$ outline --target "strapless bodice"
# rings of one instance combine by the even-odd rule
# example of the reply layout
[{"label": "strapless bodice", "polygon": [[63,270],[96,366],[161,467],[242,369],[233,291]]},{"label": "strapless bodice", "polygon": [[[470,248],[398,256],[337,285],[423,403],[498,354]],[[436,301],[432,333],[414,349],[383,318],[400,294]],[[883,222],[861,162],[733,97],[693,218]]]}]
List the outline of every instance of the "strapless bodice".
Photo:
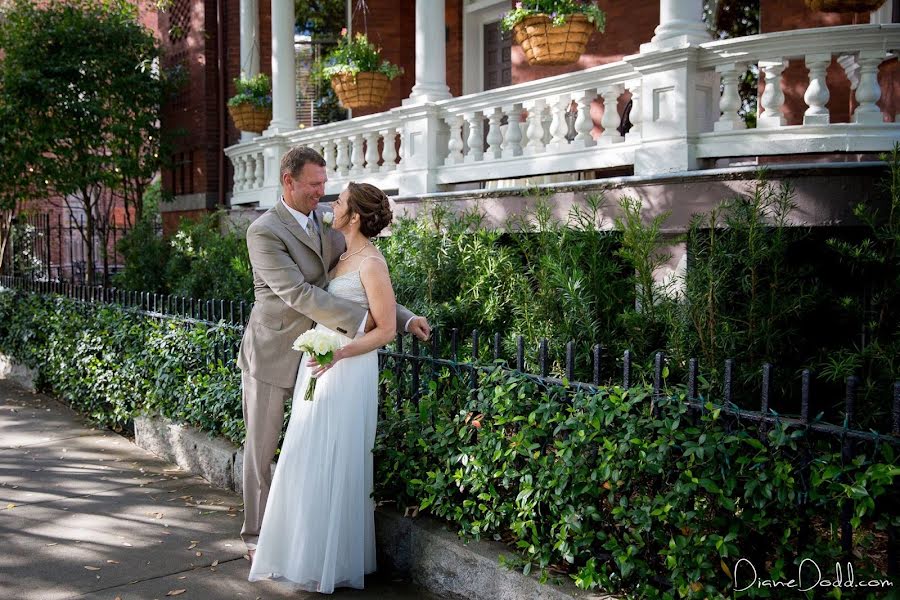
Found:
[{"label": "strapless bodice", "polygon": [[368,308],[369,305],[363,284],[362,285],[359,270],[343,274],[332,279],[326,288],[328,292],[338,297],[349,300]]}]

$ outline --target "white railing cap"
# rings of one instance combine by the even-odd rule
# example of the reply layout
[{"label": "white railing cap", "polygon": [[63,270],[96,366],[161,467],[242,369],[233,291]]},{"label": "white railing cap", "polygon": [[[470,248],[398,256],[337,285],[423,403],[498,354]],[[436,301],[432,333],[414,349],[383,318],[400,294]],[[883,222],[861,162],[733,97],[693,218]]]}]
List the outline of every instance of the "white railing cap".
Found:
[{"label": "white railing cap", "polygon": [[760,59],[779,58],[799,58],[811,54],[829,53],[833,55],[853,53],[863,50],[883,50],[886,56],[900,48],[900,24],[867,24],[815,28],[769,33],[704,43],[700,47],[705,51],[700,61],[701,67],[710,68],[720,65],[738,62],[755,62]]}]

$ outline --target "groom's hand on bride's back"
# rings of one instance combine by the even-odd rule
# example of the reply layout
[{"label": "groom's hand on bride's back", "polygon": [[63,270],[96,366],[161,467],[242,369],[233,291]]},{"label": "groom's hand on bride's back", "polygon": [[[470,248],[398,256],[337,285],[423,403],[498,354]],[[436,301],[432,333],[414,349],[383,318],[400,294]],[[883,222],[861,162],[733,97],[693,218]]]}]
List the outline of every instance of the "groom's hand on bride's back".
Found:
[{"label": "groom's hand on bride's back", "polygon": [[414,335],[423,341],[427,341],[430,337],[431,333],[431,328],[426,318],[422,316],[414,316],[407,325],[407,330],[410,334]]}]

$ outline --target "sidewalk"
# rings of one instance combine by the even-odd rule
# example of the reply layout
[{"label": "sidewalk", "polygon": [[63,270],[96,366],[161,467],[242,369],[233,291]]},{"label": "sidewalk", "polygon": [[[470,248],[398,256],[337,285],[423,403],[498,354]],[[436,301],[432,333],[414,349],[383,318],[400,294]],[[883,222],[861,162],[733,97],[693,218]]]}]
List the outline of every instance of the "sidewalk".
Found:
[{"label": "sidewalk", "polygon": [[[239,535],[242,519],[241,498],[169,465],[113,432],[98,429],[64,405],[42,394],[32,394],[0,379],[0,600],[131,599],[279,599],[325,598],[315,593],[290,592],[272,583],[249,583],[246,579],[249,567]],[[437,598],[402,582],[383,577],[367,578],[367,590],[338,590],[333,597],[341,599],[423,600]]]}]

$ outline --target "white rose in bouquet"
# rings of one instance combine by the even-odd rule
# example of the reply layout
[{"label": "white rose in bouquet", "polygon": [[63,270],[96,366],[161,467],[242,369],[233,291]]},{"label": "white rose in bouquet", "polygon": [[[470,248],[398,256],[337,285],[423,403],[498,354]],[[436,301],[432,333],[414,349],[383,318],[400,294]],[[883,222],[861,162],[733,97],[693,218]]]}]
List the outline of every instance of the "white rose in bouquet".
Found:
[{"label": "white rose in bouquet", "polygon": [[[317,363],[324,366],[330,363],[333,359],[334,355],[334,351],[341,347],[341,342],[339,337],[333,333],[311,329],[299,336],[294,342],[292,346],[294,350],[307,353],[316,360]],[[315,386],[317,381],[315,377],[311,377],[305,393],[304,399],[310,402],[313,398]]]}]

